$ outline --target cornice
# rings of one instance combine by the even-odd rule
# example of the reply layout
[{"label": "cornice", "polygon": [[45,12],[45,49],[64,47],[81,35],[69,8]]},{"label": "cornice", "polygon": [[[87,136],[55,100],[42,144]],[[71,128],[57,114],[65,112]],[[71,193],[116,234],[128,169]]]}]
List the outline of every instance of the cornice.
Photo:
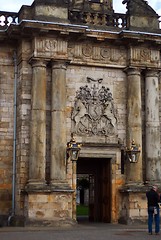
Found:
[{"label": "cornice", "polygon": [[73,33],[77,40],[78,38],[85,39],[94,39],[97,41],[104,41],[113,40],[121,42],[123,44],[129,41],[134,42],[138,44],[142,42],[149,42],[154,43],[161,46],[161,30],[156,33],[151,32],[137,31],[122,29],[114,28],[104,29],[96,28],[92,28],[86,25],[80,25],[64,23],[57,23],[38,21],[28,20],[24,20],[17,24],[11,24],[5,32],[0,32],[0,39],[2,35],[4,39],[8,37],[11,39],[32,38],[37,35],[42,36],[46,36],[51,37],[57,35],[64,38],[73,38]]}]

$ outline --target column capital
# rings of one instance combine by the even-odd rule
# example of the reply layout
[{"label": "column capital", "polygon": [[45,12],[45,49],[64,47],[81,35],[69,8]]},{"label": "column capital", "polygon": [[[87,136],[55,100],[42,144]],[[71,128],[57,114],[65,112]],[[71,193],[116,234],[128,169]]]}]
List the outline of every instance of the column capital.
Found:
[{"label": "column capital", "polygon": [[52,59],[51,64],[52,62],[52,69],[62,69],[66,70],[68,65],[70,62],[70,60],[64,59]]},{"label": "column capital", "polygon": [[137,67],[129,66],[124,69],[124,70],[127,74],[128,75],[140,75],[142,70],[143,69],[141,69]]},{"label": "column capital", "polygon": [[156,69],[148,68],[145,70],[145,76],[148,77],[159,77],[159,74],[161,71],[160,69]]},{"label": "column capital", "polygon": [[29,62],[32,66],[33,67],[46,67],[46,66],[48,62],[46,59],[36,58],[31,58],[29,61]]}]

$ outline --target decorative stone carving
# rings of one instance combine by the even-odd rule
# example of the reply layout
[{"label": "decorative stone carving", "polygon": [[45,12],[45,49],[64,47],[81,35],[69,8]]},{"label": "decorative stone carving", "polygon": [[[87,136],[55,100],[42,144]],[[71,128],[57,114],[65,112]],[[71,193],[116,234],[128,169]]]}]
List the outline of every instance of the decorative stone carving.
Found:
[{"label": "decorative stone carving", "polygon": [[34,57],[39,57],[52,58],[57,56],[62,57],[66,56],[65,57],[66,59],[67,51],[67,42],[62,40],[63,41],[59,40],[59,42],[57,39],[49,38],[35,38],[33,42],[33,53]]},{"label": "decorative stone carving", "polygon": [[70,58],[72,58],[73,61],[76,60],[78,61],[79,59],[85,61],[89,60],[88,61],[96,63],[95,62],[97,61],[103,63],[109,63],[113,64],[113,62],[118,62],[125,65],[126,63],[126,52],[125,48],[119,47],[118,48],[110,46],[108,47],[104,46],[92,45],[87,43],[86,45],[79,45],[75,44],[73,45],[69,45],[68,50],[68,54]]},{"label": "decorative stone carving", "polygon": [[159,51],[154,50],[145,48],[134,48],[134,46],[131,50],[131,59],[133,62],[137,62],[141,64],[145,64],[144,65],[149,63],[152,64],[150,63],[158,64],[160,60],[160,56]]},{"label": "decorative stone carving", "polygon": [[88,57],[92,56],[93,52],[92,46],[89,44],[85,45],[82,47],[82,54],[86,57]]},{"label": "decorative stone carving", "polygon": [[123,3],[123,4],[127,3],[127,10],[128,8],[127,15],[127,28],[130,29],[141,29],[148,32],[154,31],[154,29],[159,29],[159,21],[158,19],[159,17],[155,11],[148,5],[148,1],[144,0],[124,0]]},{"label": "decorative stone carving", "polygon": [[115,136],[117,131],[117,122],[116,111],[113,100],[112,95],[109,88],[100,85],[103,79],[94,80],[94,79],[87,77],[87,81],[88,81],[90,85],[86,85],[79,88],[80,89],[76,92],[76,96],[71,118],[73,123],[73,130],[76,134],[81,135],[85,135],[90,136],[94,135],[105,136]]},{"label": "decorative stone carving", "polygon": [[41,50],[45,51],[43,50],[47,51],[51,51],[51,50],[56,48],[57,42],[56,40],[46,39],[45,40],[41,39],[38,43],[37,45],[38,49],[38,50],[43,51]]},{"label": "decorative stone carving", "polygon": [[108,58],[109,59],[111,55],[111,53],[110,48],[101,48],[100,53],[103,58]]},{"label": "decorative stone carving", "polygon": [[143,0],[125,0],[121,3],[126,4],[127,4],[128,14],[133,15],[137,15],[137,16],[141,15],[146,16],[157,16],[156,12],[148,5],[147,1]]}]

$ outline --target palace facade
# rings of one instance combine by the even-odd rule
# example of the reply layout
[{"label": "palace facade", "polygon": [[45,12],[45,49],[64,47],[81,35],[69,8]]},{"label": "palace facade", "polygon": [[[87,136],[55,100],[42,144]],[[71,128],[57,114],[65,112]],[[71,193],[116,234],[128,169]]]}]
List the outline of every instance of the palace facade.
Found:
[{"label": "palace facade", "polygon": [[[0,32],[0,177],[0,219],[3,225],[49,225],[72,224],[77,223],[76,204],[76,192],[78,176],[85,175],[89,182],[89,220],[96,222],[121,223],[147,222],[147,213],[146,192],[153,184],[157,184],[161,189],[161,142],[160,137],[161,129],[161,79],[160,75],[161,63],[161,31],[159,25],[159,15],[143,0],[123,0],[127,7],[126,14],[114,13],[112,0],[82,0],[78,1],[52,0],[35,0],[31,6],[22,6],[18,13],[0,12],[1,19]],[[67,150],[72,136],[82,147],[77,161],[73,161]]]}]

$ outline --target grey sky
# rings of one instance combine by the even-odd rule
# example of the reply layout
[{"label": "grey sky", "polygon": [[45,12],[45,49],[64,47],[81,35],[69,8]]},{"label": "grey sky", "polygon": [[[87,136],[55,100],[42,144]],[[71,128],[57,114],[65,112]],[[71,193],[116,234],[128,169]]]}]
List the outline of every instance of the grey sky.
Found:
[{"label": "grey sky", "polygon": [[[0,11],[13,11],[18,12],[22,5],[31,5],[33,2],[33,0],[4,0],[0,0]],[[125,13],[126,11],[126,6],[122,4],[122,0],[113,0],[113,4],[115,12],[121,12]],[[149,5],[161,16],[161,0],[148,0]]]}]

